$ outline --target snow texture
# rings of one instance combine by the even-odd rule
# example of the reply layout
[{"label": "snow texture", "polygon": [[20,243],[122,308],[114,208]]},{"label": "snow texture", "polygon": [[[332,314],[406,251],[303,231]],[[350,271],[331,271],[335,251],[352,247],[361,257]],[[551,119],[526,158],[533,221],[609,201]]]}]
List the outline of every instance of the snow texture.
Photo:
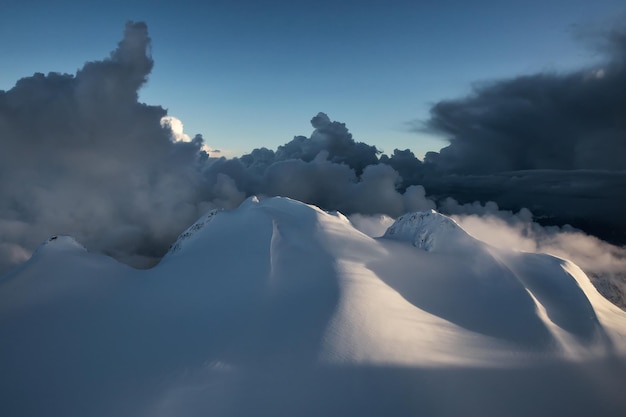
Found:
[{"label": "snow texture", "polygon": [[423,212],[409,213],[399,217],[392,226],[388,228],[383,237],[388,239],[405,240],[411,242],[415,247],[429,251],[445,250],[445,248],[449,248],[456,247],[465,243],[469,237],[465,231],[452,219],[433,210]]},{"label": "snow texture", "polygon": [[470,236],[452,220],[433,211],[406,214],[397,220],[381,238],[372,238],[355,229],[347,217],[285,198],[249,199],[233,211],[210,211],[183,233],[157,267],[138,271],[105,256],[88,252],[70,237],[58,236],[45,241],[29,261],[0,279],[0,416],[158,416],[378,416],[382,415],[477,416],[622,416],[626,414],[626,314],[601,296],[576,264],[552,256],[518,252],[492,247]]},{"label": "snow texture", "polygon": [[177,239],[171,246],[169,250],[167,255],[171,255],[181,250],[182,246],[188,243],[188,241],[193,239],[196,233],[212,221],[219,211],[218,209],[213,209],[208,212],[181,234]]}]

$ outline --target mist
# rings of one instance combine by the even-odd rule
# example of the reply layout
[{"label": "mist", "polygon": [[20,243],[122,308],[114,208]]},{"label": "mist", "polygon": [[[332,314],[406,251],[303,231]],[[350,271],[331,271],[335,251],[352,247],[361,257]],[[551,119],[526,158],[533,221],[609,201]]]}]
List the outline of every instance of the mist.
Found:
[{"label": "mist", "polygon": [[570,260],[583,269],[600,292],[607,298],[622,308],[626,308],[626,247],[614,245],[587,234],[568,225],[562,226],[543,226],[534,221],[532,213],[525,208],[516,213],[499,209],[496,203],[491,202],[484,205],[476,203],[451,208],[454,213],[451,217],[470,234],[479,239],[496,247],[505,247],[525,252],[546,253],[564,259]]}]

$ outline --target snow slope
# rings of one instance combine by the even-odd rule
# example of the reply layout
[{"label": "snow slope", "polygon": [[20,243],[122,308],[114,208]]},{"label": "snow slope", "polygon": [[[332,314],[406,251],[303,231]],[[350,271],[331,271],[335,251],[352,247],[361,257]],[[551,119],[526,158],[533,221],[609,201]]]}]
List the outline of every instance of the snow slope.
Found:
[{"label": "snow slope", "polygon": [[435,212],[412,213],[399,218],[381,238],[373,239],[355,229],[346,217],[284,198],[249,199],[234,211],[211,211],[183,233],[159,265],[149,270],[134,270],[107,257],[89,253],[70,237],[60,236],[45,242],[28,262],[0,279],[0,416],[199,416],[494,415],[500,416],[553,415],[626,416],[626,314],[601,297],[581,270],[567,261],[544,255],[522,253],[491,247],[471,237],[452,220]]}]

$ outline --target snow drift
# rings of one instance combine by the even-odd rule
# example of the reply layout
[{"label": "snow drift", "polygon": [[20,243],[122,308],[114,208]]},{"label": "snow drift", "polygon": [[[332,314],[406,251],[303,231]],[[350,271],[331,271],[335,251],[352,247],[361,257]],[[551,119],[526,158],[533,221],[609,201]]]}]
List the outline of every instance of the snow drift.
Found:
[{"label": "snow drift", "polygon": [[150,270],[135,270],[108,257],[88,252],[69,236],[54,237],[42,244],[30,260],[0,279],[0,414],[10,416],[60,415],[67,416],[169,416],[470,415],[623,415],[626,411],[623,389],[626,385],[626,314],[600,296],[580,269],[564,259],[492,247],[470,236],[451,219],[432,211],[408,214],[398,219],[381,238],[372,238],[356,230],[346,217],[285,198],[248,199],[235,211],[210,211],[182,234],[159,264]]}]

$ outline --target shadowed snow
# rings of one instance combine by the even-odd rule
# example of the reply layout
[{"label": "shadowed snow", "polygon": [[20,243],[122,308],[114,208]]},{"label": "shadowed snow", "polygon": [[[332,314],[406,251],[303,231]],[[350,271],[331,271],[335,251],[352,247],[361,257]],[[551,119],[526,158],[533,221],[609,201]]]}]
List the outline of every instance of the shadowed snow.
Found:
[{"label": "shadowed snow", "polygon": [[397,220],[382,238],[372,238],[356,230],[345,216],[285,198],[249,199],[237,210],[209,212],[181,235],[161,262],[151,270],[135,270],[104,256],[87,252],[70,237],[56,236],[44,243],[29,262],[0,279],[0,386],[2,415],[126,416],[367,415],[461,414],[550,415],[566,409],[569,415],[621,415],[626,407],[621,391],[613,388],[625,384],[626,314],[602,299],[579,269],[567,261],[545,255],[527,254],[493,247],[471,237],[452,220],[433,211],[408,214]]}]

